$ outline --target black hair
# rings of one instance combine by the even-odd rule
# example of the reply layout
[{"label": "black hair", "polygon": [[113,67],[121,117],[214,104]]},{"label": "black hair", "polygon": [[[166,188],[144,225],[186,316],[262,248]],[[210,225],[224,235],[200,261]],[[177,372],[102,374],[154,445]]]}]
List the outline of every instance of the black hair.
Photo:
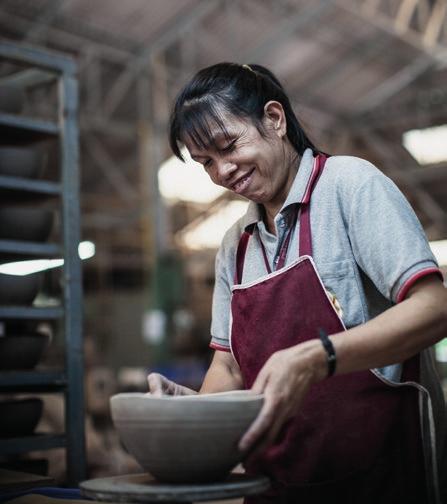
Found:
[{"label": "black hair", "polygon": [[216,147],[210,131],[212,125],[217,125],[228,139],[228,134],[221,112],[227,112],[234,116],[252,120],[261,135],[265,137],[265,130],[262,121],[264,114],[264,105],[271,100],[278,101],[283,106],[287,124],[287,137],[297,152],[302,155],[306,148],[311,148],[316,154],[318,150],[310,140],[298,120],[282,85],[272,72],[260,65],[255,64],[245,65],[223,62],[202,69],[187,83],[177,96],[170,120],[169,140],[172,151],[178,158],[184,161],[179,144],[184,138],[189,137],[200,148],[211,146]]}]

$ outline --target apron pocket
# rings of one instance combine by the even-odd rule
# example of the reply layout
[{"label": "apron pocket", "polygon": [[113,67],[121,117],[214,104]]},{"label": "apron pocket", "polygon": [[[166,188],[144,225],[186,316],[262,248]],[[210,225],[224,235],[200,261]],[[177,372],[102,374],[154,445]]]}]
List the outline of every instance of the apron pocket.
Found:
[{"label": "apron pocket", "polygon": [[[345,326],[348,328],[364,323],[366,318],[362,303],[361,292],[360,293],[357,277],[354,268],[353,261],[349,260],[318,264],[317,268],[323,284],[331,297],[335,297],[334,305],[342,319]],[[337,303],[341,309],[341,315],[337,308]]]}]

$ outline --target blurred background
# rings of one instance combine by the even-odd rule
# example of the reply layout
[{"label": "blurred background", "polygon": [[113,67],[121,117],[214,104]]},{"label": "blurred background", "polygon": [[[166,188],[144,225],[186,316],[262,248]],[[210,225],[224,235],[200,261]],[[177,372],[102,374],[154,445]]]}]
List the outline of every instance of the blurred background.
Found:
[{"label": "blurred background", "polygon": [[[214,277],[214,256],[224,232],[245,212],[247,201],[212,185],[200,165],[189,159],[185,164],[173,158],[166,137],[171,106],[178,91],[199,68],[219,62],[258,63],[269,67],[284,84],[298,115],[316,145],[325,152],[361,156],[373,162],[400,187],[416,211],[443,269],[447,273],[447,2],[441,0],[0,0],[0,37],[5,44],[0,63],[0,286],[6,294],[17,288],[5,282],[13,275],[30,278],[40,271],[38,289],[25,299],[0,295],[0,342],[38,334],[42,353],[33,364],[13,364],[8,357],[0,373],[1,406],[35,397],[41,401],[36,432],[49,434],[38,442],[31,432],[0,433],[0,466],[48,474],[60,482],[74,482],[83,475],[84,457],[81,440],[87,432],[87,474],[92,477],[139,470],[116,440],[109,416],[108,398],[119,390],[146,391],[146,374],[153,369],[195,389],[199,386],[210,359],[210,311]],[[441,341],[436,350],[437,365],[445,383],[447,376],[447,344]],[[70,263],[81,241],[82,291],[76,287],[76,263]],[[67,477],[66,446],[72,454]],[[73,373],[50,374],[65,367]],[[4,265],[19,261],[14,271]],[[78,403],[67,403],[67,397],[77,397]],[[32,258],[47,262],[29,265]],[[33,269],[24,274],[25,262]],[[65,305],[65,315],[56,310]]]}]

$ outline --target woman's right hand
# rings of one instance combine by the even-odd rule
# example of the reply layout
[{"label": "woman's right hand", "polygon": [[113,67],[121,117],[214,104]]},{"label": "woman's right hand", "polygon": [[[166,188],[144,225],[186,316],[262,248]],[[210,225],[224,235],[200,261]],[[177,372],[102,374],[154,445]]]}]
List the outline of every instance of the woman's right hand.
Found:
[{"label": "woman's right hand", "polygon": [[150,373],[147,378],[149,387],[149,394],[159,397],[165,395],[190,395],[197,394],[197,392],[187,387],[178,384],[170,380],[164,376],[158,373]]}]

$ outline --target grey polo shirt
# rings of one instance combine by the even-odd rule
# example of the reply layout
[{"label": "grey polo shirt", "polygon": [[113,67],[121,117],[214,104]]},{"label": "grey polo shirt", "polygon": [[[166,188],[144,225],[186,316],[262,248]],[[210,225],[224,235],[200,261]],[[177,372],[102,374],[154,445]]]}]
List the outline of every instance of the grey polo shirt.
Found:
[{"label": "grey polo shirt", "polygon": [[[393,182],[367,160],[348,156],[333,156],[328,159],[324,170],[312,194],[310,211],[313,249],[313,258],[324,285],[336,298],[341,307],[343,321],[347,329],[367,321],[403,299],[411,286],[420,276],[440,271],[421,226],[408,202]],[[289,227],[293,222],[293,204],[300,203],[307,194],[309,181],[315,166],[312,152],[309,148],[303,155],[294,181],[286,201],[275,219],[276,236],[266,229],[259,206],[251,201],[247,213],[228,230],[217,254],[211,330],[211,347],[229,352],[231,286],[234,282],[236,249],[241,235],[248,225],[256,222],[256,227],[247,247],[242,283],[253,281],[267,273],[257,234],[258,233],[265,247],[272,270],[273,265]],[[299,222],[292,233],[286,261],[286,265],[298,257]],[[378,370],[389,379],[400,381],[401,366],[397,364]]]}]

